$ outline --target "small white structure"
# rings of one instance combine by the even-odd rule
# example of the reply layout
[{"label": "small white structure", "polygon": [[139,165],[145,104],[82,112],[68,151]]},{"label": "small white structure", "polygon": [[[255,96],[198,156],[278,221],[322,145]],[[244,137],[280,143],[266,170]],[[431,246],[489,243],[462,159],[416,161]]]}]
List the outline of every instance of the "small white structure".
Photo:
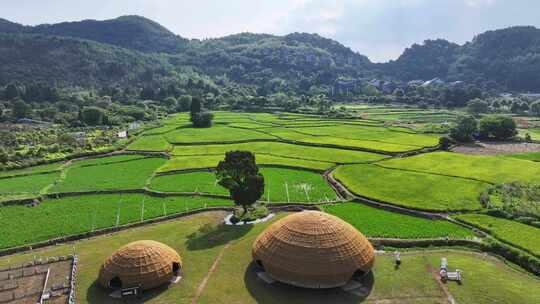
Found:
[{"label": "small white structure", "polygon": [[399,267],[401,264],[400,252],[396,250],[394,253],[395,265]]},{"label": "small white structure", "polygon": [[457,268],[455,272],[449,272],[448,269],[448,263],[446,258],[441,258],[440,270],[439,274],[440,274],[441,281],[445,282],[449,280],[452,281],[456,281],[460,283],[462,279],[462,274],[461,270],[458,269]]},{"label": "small white structure", "polygon": [[139,128],[140,127],[140,123],[138,122],[133,122],[131,123],[130,123],[128,128],[130,129],[128,130],[134,130]]},{"label": "small white structure", "polygon": [[123,130],[125,131],[122,131],[118,132],[118,138],[126,138],[128,137],[127,132],[128,131]]}]

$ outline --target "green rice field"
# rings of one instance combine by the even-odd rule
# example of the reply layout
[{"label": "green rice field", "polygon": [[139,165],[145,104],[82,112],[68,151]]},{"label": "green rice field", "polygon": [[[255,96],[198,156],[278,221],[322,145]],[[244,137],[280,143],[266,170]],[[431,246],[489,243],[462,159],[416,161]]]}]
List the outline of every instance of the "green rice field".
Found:
[{"label": "green rice field", "polygon": [[[194,169],[198,169],[215,168],[220,161],[224,159],[224,154],[222,155],[212,155],[190,156],[186,156],[174,157],[167,161],[158,171],[161,172],[167,172]],[[264,154],[256,154],[256,161],[258,165],[276,165],[297,168],[309,169],[313,170],[322,171],[332,168],[336,164],[328,162],[282,157]]]},{"label": "green rice field", "polygon": [[[336,200],[336,194],[320,174],[308,171],[279,168],[263,167],[260,171],[265,178],[265,192],[261,200],[273,202],[302,202],[300,203],[310,202],[331,201]],[[228,195],[228,191],[216,183],[215,173],[211,172],[189,172],[191,173],[170,174],[157,176],[153,178],[149,186],[151,190],[166,192],[200,192],[212,194]]]},{"label": "green rice field", "polygon": [[44,188],[58,180],[60,176],[60,172],[52,172],[50,173],[41,173],[32,175],[28,175],[6,178],[0,179],[0,195],[30,194],[37,194]]},{"label": "green rice field", "polygon": [[540,228],[535,227],[510,220],[490,216],[482,214],[464,214],[456,216],[456,218],[463,221],[478,227],[489,232],[497,238],[508,243],[513,244],[538,256],[540,256]]},{"label": "green rice field", "polygon": [[265,133],[259,132],[252,130],[229,127],[222,125],[216,125],[211,128],[202,128],[200,129],[188,127],[181,128],[165,134],[164,136],[167,141],[174,144],[181,144],[204,143],[211,142],[215,143],[254,140],[260,139],[264,140],[276,138]]},{"label": "green rice field", "polygon": [[155,197],[138,194],[113,194],[109,195],[88,195],[46,200],[35,207],[28,207],[19,205],[0,207],[0,217],[2,224],[2,237],[0,241],[0,248],[7,248],[46,240],[54,238],[88,232],[99,229],[136,222],[210,206],[232,206],[232,201],[221,199],[214,199],[196,196]]},{"label": "green rice field", "polygon": [[166,151],[170,149],[171,145],[160,135],[148,135],[140,137],[127,147],[128,150],[139,151]]},{"label": "green rice field", "polygon": [[441,220],[433,220],[400,214],[370,207],[357,203],[343,203],[323,206],[324,211],[339,217],[352,225],[364,233],[367,237],[390,238],[417,239],[428,238],[445,238],[460,239],[469,238],[473,236],[471,231],[465,228],[447,221]]},{"label": "green rice field", "polygon": [[390,169],[376,165],[360,165],[345,165],[336,169],[334,176],[354,193],[370,198],[398,205],[415,209],[442,211],[455,210],[475,210],[481,208],[479,200],[481,192],[490,185],[477,181],[445,176],[414,172],[402,170]]},{"label": "green rice field", "polygon": [[68,168],[63,178],[49,190],[52,192],[70,192],[100,190],[131,189],[143,188],[147,181],[156,169],[164,164],[167,160],[160,158],[137,158],[133,156],[127,157],[122,156],[115,159],[103,158],[77,162]]},{"label": "green rice field", "polygon": [[393,159],[379,163],[381,166],[411,171],[415,171],[474,179],[485,181],[492,183],[501,183],[517,181],[528,182],[540,182],[540,163],[533,163],[523,160],[500,156],[488,156],[470,155],[447,152],[434,152],[411,157]]},{"label": "green rice field", "polygon": [[320,161],[336,163],[362,163],[376,161],[383,159],[384,155],[359,151],[337,149],[298,145],[276,142],[253,142],[251,143],[219,145],[208,145],[176,146],[172,152],[173,155],[178,156],[209,155],[223,155],[228,151],[241,150],[250,151],[259,154],[266,154],[270,155],[308,160]]}]

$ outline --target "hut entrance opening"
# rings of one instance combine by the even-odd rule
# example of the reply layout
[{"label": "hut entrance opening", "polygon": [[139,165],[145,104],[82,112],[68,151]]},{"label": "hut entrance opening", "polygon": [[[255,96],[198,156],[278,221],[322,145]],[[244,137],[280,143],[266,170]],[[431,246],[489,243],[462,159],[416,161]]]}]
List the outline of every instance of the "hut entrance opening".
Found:
[{"label": "hut entrance opening", "polygon": [[176,262],[173,262],[172,265],[172,271],[176,277],[179,273],[180,269],[180,264]]},{"label": "hut entrance opening", "polygon": [[264,267],[262,261],[260,260],[256,260],[255,262],[258,268],[259,268],[264,271]]},{"label": "hut entrance opening", "polygon": [[355,278],[358,279],[363,278],[368,272],[363,271],[359,269],[360,270],[358,270],[353,274],[352,278],[355,279]]},{"label": "hut entrance opening", "polygon": [[112,279],[111,279],[109,283],[109,287],[112,288],[116,289],[118,288],[122,288],[122,283],[121,279],[117,276]]}]

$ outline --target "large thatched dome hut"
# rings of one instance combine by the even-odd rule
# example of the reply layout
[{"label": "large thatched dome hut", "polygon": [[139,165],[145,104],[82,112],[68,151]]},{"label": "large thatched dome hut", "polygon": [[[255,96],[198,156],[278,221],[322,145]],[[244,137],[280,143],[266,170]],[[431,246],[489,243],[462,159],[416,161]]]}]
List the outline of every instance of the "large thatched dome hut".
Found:
[{"label": "large thatched dome hut", "polygon": [[346,285],[354,275],[370,272],[375,260],[374,249],[370,243],[362,234],[349,224],[334,216],[326,213],[315,211],[303,211],[288,216],[269,226],[254,242],[252,252],[254,262],[264,269],[275,280],[301,287],[316,288],[330,288]]},{"label": "large thatched dome hut", "polygon": [[140,287],[144,290],[150,289],[164,284],[170,282],[172,278],[178,274],[182,266],[181,258],[173,249],[166,245],[155,241],[144,240],[130,243],[119,249],[106,259],[100,270],[98,282],[104,287],[109,288],[119,288]]}]

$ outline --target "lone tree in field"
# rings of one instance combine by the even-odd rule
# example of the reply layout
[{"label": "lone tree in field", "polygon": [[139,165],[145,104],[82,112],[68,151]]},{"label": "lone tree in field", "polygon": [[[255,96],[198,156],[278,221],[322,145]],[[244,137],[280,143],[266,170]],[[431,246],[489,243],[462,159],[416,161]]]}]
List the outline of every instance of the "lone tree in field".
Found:
[{"label": "lone tree in field", "polygon": [[203,108],[202,99],[199,97],[193,97],[191,102],[190,109],[190,118],[192,123],[194,127],[199,128],[206,128],[212,126],[213,114],[207,111]]},{"label": "lone tree in field", "polygon": [[250,151],[228,151],[225,156],[225,160],[219,162],[216,173],[216,175],[219,185],[229,190],[231,198],[237,205],[242,206],[245,214],[252,205],[261,197],[264,192],[264,177],[259,173],[259,169],[255,162],[255,157]]},{"label": "lone tree in field", "polygon": [[458,142],[470,142],[474,140],[474,135],[478,132],[478,128],[477,121],[473,117],[467,116],[458,117],[455,125],[450,130],[450,137],[454,140]]}]

